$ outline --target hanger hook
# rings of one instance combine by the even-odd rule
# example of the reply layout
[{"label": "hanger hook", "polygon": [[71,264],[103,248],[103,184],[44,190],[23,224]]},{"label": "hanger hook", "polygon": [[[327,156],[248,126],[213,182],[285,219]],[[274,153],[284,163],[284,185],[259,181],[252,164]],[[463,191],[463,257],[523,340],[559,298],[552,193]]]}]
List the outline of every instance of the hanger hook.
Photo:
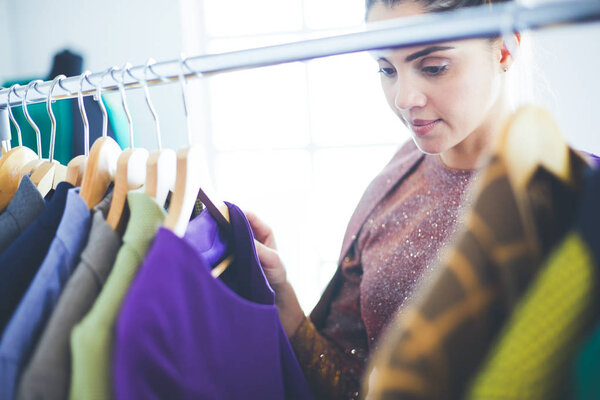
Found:
[{"label": "hanger hook", "polygon": [[[147,75],[148,69],[150,69],[152,64],[157,63],[153,58],[149,58],[147,61],[144,69],[142,78],[136,78],[128,68],[127,72],[132,78],[140,81],[142,85],[144,90],[145,98],[146,102],[155,122],[156,130],[156,135],[158,150],[162,150],[162,146],[160,124],[159,118],[151,100],[147,80]],[[162,81],[165,78],[160,77]],[[156,75],[153,71],[151,72]]]},{"label": "hanger hook", "polygon": [[180,62],[180,69],[178,75],[178,79],[181,85],[182,91],[184,111],[185,115],[187,128],[188,144],[191,145],[192,143],[192,139],[188,108],[187,83],[185,76],[184,68],[186,67],[186,57],[182,52]]},{"label": "hanger hook", "polygon": [[32,86],[36,85],[43,81],[39,80],[35,80],[28,84],[26,89],[25,94],[22,100],[22,108],[26,118],[29,123],[34,130],[36,135],[37,152],[40,159],[42,158],[41,141],[41,133],[39,127],[35,123],[35,122],[31,117],[28,111],[27,104],[27,98],[29,91]]},{"label": "hanger hook", "polygon": [[129,135],[129,148],[134,148],[134,143],[133,122],[129,110],[126,98],[124,80],[124,74],[131,68],[131,64],[128,62],[123,65],[123,67],[121,70],[121,80],[115,78],[114,72],[117,70],[111,70],[111,77],[117,82],[119,90],[121,95],[122,105],[126,115],[128,121]]},{"label": "hanger hook", "polygon": [[[108,114],[102,97],[102,84],[106,75],[110,73],[114,70],[118,69],[118,67],[114,66],[107,69],[101,76],[98,82],[94,85],[96,90],[95,99],[98,103],[102,113],[103,117],[102,137],[106,137],[107,135]],[[86,80],[91,83],[87,77]]]},{"label": "hanger hook", "polygon": [[16,129],[18,138],[18,145],[22,147],[22,138],[21,131],[20,127],[16,121],[13,114],[11,104],[10,106],[11,100],[11,94],[14,90],[16,96],[18,97],[18,96],[15,89],[21,86],[18,84],[13,84],[10,88],[7,96],[8,98],[8,108],[9,116],[12,122]]},{"label": "hanger hook", "polygon": [[88,69],[81,74],[79,82],[79,90],[77,94],[79,108],[84,127],[84,155],[89,157],[89,123],[86,112],[83,97],[83,80],[91,73]]},{"label": "hanger hook", "polygon": [[56,85],[61,80],[67,77],[63,74],[56,76],[53,80],[47,96],[47,99],[46,103],[47,107],[47,111],[51,121],[51,132],[49,154],[49,160],[52,162],[54,159],[55,140],[56,132],[56,119],[51,105],[52,101],[52,95]]}]

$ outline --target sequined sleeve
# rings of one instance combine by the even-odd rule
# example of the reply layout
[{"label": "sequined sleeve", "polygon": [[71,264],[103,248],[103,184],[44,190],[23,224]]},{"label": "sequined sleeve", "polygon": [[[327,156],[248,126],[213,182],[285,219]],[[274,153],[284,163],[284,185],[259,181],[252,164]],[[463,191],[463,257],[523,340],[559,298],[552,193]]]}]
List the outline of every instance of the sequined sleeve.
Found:
[{"label": "sequined sleeve", "polygon": [[358,361],[348,356],[339,347],[320,334],[310,319],[306,318],[290,339],[294,351],[313,393],[317,399],[358,399],[362,373],[365,367]]}]

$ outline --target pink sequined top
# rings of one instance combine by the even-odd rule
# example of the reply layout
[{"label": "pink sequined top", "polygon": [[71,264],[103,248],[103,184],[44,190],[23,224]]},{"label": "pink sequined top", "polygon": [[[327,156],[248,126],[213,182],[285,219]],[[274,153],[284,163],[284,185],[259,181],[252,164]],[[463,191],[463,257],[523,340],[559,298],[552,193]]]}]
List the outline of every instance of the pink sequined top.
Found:
[{"label": "pink sequined top", "polygon": [[361,377],[368,355],[386,325],[413,292],[422,276],[438,259],[439,251],[452,235],[458,217],[466,199],[466,192],[475,172],[470,170],[453,170],[444,166],[438,156],[423,155],[411,141],[402,148],[392,161],[367,189],[350,223],[339,269],[313,315],[302,324],[291,341],[309,382],[318,398],[358,398]]}]

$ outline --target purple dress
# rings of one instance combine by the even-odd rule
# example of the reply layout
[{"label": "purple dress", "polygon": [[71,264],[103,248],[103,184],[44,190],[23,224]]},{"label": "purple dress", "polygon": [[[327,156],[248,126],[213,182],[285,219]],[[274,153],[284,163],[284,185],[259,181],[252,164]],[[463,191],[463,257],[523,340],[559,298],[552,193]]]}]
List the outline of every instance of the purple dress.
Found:
[{"label": "purple dress", "polygon": [[[113,368],[116,399],[256,399],[311,399],[312,395],[281,325],[274,302],[274,294],[267,282],[257,257],[253,233],[242,211],[229,203],[232,237],[227,240],[207,210],[192,221],[183,240],[165,228],[159,229],[153,245],[127,295],[118,318]],[[235,260],[217,280],[213,278],[209,271],[227,254],[235,254]]]}]

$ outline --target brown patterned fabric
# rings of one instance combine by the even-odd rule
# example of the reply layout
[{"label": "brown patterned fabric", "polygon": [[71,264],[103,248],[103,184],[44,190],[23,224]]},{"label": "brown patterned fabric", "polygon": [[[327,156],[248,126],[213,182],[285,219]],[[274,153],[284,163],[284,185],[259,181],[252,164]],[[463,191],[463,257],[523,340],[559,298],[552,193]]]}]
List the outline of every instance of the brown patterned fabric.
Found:
[{"label": "brown patterned fabric", "polygon": [[495,157],[481,174],[473,194],[474,201],[472,209],[465,214],[462,231],[456,238],[454,246],[446,251],[443,261],[418,291],[413,302],[398,315],[373,362],[374,369],[369,379],[370,390],[368,399],[456,399],[462,396],[467,385],[486,355],[492,342],[551,249],[566,233],[576,207],[581,179],[587,164],[571,150],[570,156],[574,182],[567,186],[541,167],[537,170],[524,193],[515,193],[509,181],[505,165],[501,159]]},{"label": "brown patterned fabric", "polygon": [[411,294],[426,270],[438,262],[438,251],[453,232],[469,183],[475,172],[468,170],[453,170],[445,167],[438,156],[424,155],[409,141],[366,191],[349,225],[339,270],[312,316],[304,322],[290,340],[314,393],[321,399],[346,399],[357,398],[368,355],[376,346],[379,333]]}]

